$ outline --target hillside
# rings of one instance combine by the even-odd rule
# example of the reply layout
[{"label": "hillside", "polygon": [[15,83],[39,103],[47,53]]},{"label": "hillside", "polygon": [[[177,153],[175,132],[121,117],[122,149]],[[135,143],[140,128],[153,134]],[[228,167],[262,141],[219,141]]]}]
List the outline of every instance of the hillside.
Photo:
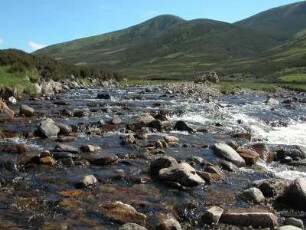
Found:
[{"label": "hillside", "polygon": [[300,2],[283,6],[272,9],[266,11],[238,22],[236,24],[253,30],[262,33],[280,41],[283,41],[291,38],[297,33],[306,28],[306,1]]},{"label": "hillside", "polygon": [[46,55],[70,64],[81,66],[99,66],[135,78],[157,79],[164,78],[174,79],[191,78],[202,72],[213,69],[219,72],[222,76],[254,77],[260,79],[274,79],[283,71],[300,71],[304,64],[304,32],[306,28],[306,1],[284,6],[269,10],[239,22],[233,24],[207,19],[200,19],[188,21],[172,15],[162,15],[126,29],[113,32],[54,45],[35,52],[36,55]]},{"label": "hillside", "polygon": [[197,73],[214,68],[222,62],[226,62],[238,58],[255,55],[256,53],[267,49],[276,45],[278,43],[265,36],[242,27],[222,22],[206,19],[202,19],[187,21],[174,16],[165,15],[157,17],[135,26],[122,30],[106,34],[77,40],[48,47],[38,51],[34,54],[41,55],[48,55],[56,59],[65,61],[71,64],[98,65],[126,74],[133,77],[156,78],[161,76],[170,77],[180,77],[193,76]]}]

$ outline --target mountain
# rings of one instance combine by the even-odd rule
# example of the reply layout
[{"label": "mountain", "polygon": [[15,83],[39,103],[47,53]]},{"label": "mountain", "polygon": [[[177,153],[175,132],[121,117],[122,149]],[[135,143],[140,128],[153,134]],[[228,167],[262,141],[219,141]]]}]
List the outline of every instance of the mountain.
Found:
[{"label": "mountain", "polygon": [[153,78],[164,77],[179,77],[194,76],[194,74],[214,68],[220,63],[247,56],[252,56],[261,51],[265,50],[278,44],[277,42],[266,36],[243,27],[223,22],[206,19],[200,19],[188,21],[182,19],[175,16],[166,15],[156,17],[138,25],[123,30],[55,45],[43,49],[34,53],[37,55],[47,55],[58,60],[63,60],[68,63],[79,65],[98,65],[135,77]]},{"label": "mountain", "polygon": [[126,29],[54,45],[36,51],[34,55],[46,55],[70,64],[79,65],[99,66],[128,76],[132,78],[139,78],[156,79],[165,78],[172,79],[176,78],[185,79],[191,78],[205,71],[212,70],[218,71],[221,76],[256,77],[260,79],[274,78],[285,69],[292,71],[306,71],[305,52],[306,2],[300,2],[269,10],[233,24],[207,19],[186,20],[172,15],[162,15]]},{"label": "mountain", "polygon": [[297,33],[306,28],[306,1],[302,1],[304,2],[300,2],[279,7],[268,10],[238,22],[236,24],[253,30],[264,34],[269,36],[274,39],[281,41],[287,40],[291,38]]}]

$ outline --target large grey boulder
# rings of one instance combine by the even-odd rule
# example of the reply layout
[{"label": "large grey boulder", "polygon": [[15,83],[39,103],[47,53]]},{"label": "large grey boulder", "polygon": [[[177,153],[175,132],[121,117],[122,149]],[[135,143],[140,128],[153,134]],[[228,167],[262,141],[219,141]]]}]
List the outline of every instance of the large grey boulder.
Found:
[{"label": "large grey boulder", "polygon": [[229,161],[239,167],[243,167],[246,165],[245,161],[233,148],[228,145],[224,143],[215,143],[211,148],[213,151],[217,156]]},{"label": "large grey boulder", "polygon": [[251,226],[257,228],[269,228],[273,229],[277,227],[278,225],[277,217],[272,213],[269,212],[265,210],[242,209],[230,209],[222,215],[221,220],[221,222],[237,226],[243,226],[247,227]]},{"label": "large grey boulder", "polygon": [[48,118],[44,120],[39,124],[39,125],[37,130],[39,135],[46,138],[55,137],[59,134],[60,130],[60,129],[55,123],[52,119]]},{"label": "large grey boulder", "polygon": [[205,184],[205,182],[196,172],[196,170],[187,163],[180,163],[180,164],[167,168],[161,169],[159,172],[159,178],[166,181],[172,182],[176,182],[183,186],[191,186],[189,187],[196,186],[201,184]]}]

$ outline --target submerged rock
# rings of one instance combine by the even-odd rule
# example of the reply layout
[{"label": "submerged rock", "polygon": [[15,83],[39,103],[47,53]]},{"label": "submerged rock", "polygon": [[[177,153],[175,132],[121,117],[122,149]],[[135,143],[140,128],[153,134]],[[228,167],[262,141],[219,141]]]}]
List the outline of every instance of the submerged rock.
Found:
[{"label": "submerged rock", "polygon": [[225,159],[235,164],[236,166],[241,167],[245,166],[246,165],[245,161],[233,148],[226,144],[222,143],[216,143],[211,147],[215,154],[220,157]]}]

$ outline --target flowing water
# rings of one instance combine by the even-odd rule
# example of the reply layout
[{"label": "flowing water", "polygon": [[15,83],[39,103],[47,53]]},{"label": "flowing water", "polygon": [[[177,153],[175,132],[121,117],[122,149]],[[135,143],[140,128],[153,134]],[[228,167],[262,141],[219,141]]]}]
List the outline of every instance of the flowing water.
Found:
[{"label": "flowing water", "polygon": [[[56,121],[77,127],[98,124],[108,123],[115,115],[121,118],[121,124],[97,135],[87,129],[78,132],[76,140],[67,144],[77,147],[87,144],[99,145],[102,149],[95,155],[124,155],[117,164],[109,166],[87,165],[82,159],[74,159],[72,164],[59,160],[55,166],[24,164],[25,160],[45,150],[53,150],[57,142],[49,139],[16,137],[2,140],[2,145],[18,143],[26,143],[31,149],[30,153],[20,154],[2,152],[0,163],[1,186],[0,195],[0,223],[4,228],[19,229],[65,229],[69,228],[90,229],[117,229],[119,225],[105,217],[100,211],[100,205],[108,201],[119,201],[130,204],[148,216],[148,226],[153,220],[153,216],[157,213],[171,214],[183,222],[189,222],[191,226],[198,226],[198,218],[205,205],[219,205],[223,207],[247,207],[246,203],[237,198],[237,194],[250,185],[254,180],[276,176],[286,178],[291,180],[306,175],[305,167],[294,167],[274,162],[270,164],[262,162],[256,166],[244,168],[237,172],[224,172],[226,179],[188,190],[181,190],[150,179],[148,170],[150,161],[165,154],[173,156],[178,160],[186,161],[193,156],[199,156],[214,163],[218,160],[208,146],[218,142],[233,140],[232,133],[251,133],[253,142],[260,142],[272,145],[297,145],[306,148],[306,117],[305,94],[301,93],[294,95],[295,99],[289,103],[287,97],[279,97],[280,104],[266,105],[266,94],[250,92],[233,95],[225,95],[209,101],[180,94],[169,94],[161,87],[151,87],[137,86],[108,89],[85,89],[58,94],[54,100],[33,101],[25,100],[21,102],[35,108],[38,114],[32,118],[15,117],[15,121],[2,124],[2,129],[24,133],[33,132],[43,116],[50,117]],[[161,110],[167,111],[167,119],[173,124],[179,120],[184,120],[192,129],[204,128],[208,131],[191,133],[178,131],[149,132],[148,140],[137,141],[137,147],[121,145],[120,136],[126,132],[126,125],[134,121],[139,114],[146,112],[157,112]],[[159,139],[170,134],[179,138],[179,144],[171,145],[161,154],[154,155],[147,152],[141,147],[152,141]],[[75,190],[75,181],[87,174],[94,174],[99,182],[94,188],[81,190],[77,195],[66,194],[62,192]],[[92,115],[84,117],[67,117],[62,115],[62,110],[89,110]],[[112,96],[109,100],[97,99],[97,93],[106,92]],[[66,101],[65,105],[53,102]],[[242,144],[247,142],[239,140]]]}]

